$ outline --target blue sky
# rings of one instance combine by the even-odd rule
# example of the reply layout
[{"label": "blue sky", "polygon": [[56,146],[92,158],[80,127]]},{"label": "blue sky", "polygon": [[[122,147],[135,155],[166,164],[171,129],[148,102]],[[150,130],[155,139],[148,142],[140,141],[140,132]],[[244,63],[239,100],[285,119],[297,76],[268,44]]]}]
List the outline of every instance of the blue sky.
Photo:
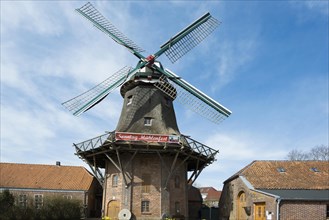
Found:
[{"label": "blue sky", "polygon": [[[206,120],[179,104],[175,104],[176,115],[181,132],[219,151],[216,162],[206,168],[197,180],[198,186],[213,186],[220,189],[224,180],[254,160],[276,160],[285,159],[288,152],[293,149],[306,151],[315,146],[328,143],[328,1],[322,1],[122,1],[92,2],[96,8],[127,36],[147,51],[144,55],[152,54],[171,37],[207,11],[222,22],[212,35],[173,65],[164,55],[159,58],[162,64],[231,110],[233,114],[219,125]],[[54,164],[59,160],[65,165],[86,165],[74,155],[73,143],[77,143],[115,129],[121,111],[122,99],[117,90],[93,109],[78,117],[72,115],[62,107],[61,103],[87,90],[124,66],[135,66],[138,60],[125,49],[106,36],[74,11],[85,3],[81,1],[1,1],[1,162]]]}]

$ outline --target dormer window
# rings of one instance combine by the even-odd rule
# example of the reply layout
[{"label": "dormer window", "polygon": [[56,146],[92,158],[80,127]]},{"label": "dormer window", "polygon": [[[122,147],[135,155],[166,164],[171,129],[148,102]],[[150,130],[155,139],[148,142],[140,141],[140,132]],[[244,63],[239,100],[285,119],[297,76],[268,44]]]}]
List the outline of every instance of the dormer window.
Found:
[{"label": "dormer window", "polygon": [[133,96],[131,95],[127,97],[127,105],[130,105],[132,102]]},{"label": "dormer window", "polygon": [[314,172],[320,172],[316,167],[312,167],[310,170]]},{"label": "dormer window", "polygon": [[144,120],[144,126],[152,126],[152,118],[149,117],[145,117]]},{"label": "dormer window", "polygon": [[278,167],[277,170],[279,173],[285,173],[287,171],[282,167]]}]

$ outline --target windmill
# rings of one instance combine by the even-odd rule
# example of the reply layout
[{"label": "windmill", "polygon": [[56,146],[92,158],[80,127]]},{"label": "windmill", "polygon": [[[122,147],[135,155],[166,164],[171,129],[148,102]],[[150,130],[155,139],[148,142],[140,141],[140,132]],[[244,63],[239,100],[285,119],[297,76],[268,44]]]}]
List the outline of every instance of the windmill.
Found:
[{"label": "windmill", "polygon": [[[107,97],[114,90],[120,87],[120,92],[124,100],[122,111],[117,127],[114,131],[74,145],[78,156],[88,164],[103,187],[103,210],[105,216],[109,216],[113,219],[128,219],[132,216],[137,219],[162,218],[169,216],[188,216],[188,203],[187,192],[189,185],[194,182],[204,168],[215,160],[215,156],[218,152],[180,133],[177,124],[172,101],[177,100],[201,115],[214,122],[219,123],[230,115],[231,111],[193,86],[173,72],[163,67],[157,59],[164,53],[172,63],[176,61],[197,45],[216,29],[220,23],[208,13],[205,14],[161,46],[159,51],[148,56],[141,55],[144,50],[123,34],[90,3],[75,10],[88,20],[96,27],[125,48],[138,58],[138,64],[134,67],[124,67],[99,84],[82,94],[63,103],[63,106],[77,116],[90,109]],[[101,173],[100,168],[105,168],[105,175]],[[188,177],[188,170],[193,174]]]}]

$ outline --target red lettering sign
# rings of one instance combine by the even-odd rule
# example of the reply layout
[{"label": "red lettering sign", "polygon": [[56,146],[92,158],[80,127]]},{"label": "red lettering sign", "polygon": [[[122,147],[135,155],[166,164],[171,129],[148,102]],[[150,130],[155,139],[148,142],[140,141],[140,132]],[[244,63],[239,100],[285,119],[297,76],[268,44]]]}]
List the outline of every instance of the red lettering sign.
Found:
[{"label": "red lettering sign", "polygon": [[120,132],[116,132],[115,135],[116,140],[130,141],[134,141],[153,142],[163,142],[174,143],[178,143],[180,139],[180,136],[178,135],[167,135],[151,134],[133,133]]}]

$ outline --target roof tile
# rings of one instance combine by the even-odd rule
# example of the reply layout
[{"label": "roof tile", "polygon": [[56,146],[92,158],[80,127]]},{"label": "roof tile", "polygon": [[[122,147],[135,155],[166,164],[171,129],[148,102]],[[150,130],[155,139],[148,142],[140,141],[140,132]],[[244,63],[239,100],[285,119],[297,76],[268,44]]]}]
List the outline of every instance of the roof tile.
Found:
[{"label": "roof tile", "polygon": [[[254,188],[263,189],[329,189],[329,161],[255,161],[250,164],[238,172],[235,176],[243,176],[252,184]],[[279,172],[276,168],[280,168],[284,168],[285,172]],[[316,172],[311,169],[313,167],[318,169],[319,172]]]},{"label": "roof tile", "polygon": [[78,166],[46,165],[28,164],[6,163],[0,163],[0,187],[11,188],[22,188],[45,189],[68,190],[87,190],[89,189],[94,178],[84,167]]}]

